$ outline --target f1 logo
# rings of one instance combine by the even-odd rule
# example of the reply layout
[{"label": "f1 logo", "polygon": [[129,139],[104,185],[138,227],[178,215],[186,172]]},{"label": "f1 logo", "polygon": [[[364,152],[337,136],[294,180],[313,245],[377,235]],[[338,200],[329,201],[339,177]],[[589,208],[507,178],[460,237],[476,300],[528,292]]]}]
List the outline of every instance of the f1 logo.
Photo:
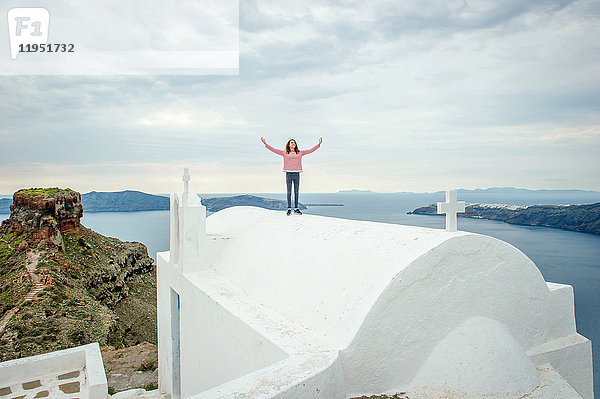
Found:
[{"label": "f1 logo", "polygon": [[8,11],[8,22],[11,52],[11,59],[16,59],[19,52],[23,45],[32,44],[46,44],[48,39],[49,21],[49,13],[47,9],[43,8],[13,8]]}]

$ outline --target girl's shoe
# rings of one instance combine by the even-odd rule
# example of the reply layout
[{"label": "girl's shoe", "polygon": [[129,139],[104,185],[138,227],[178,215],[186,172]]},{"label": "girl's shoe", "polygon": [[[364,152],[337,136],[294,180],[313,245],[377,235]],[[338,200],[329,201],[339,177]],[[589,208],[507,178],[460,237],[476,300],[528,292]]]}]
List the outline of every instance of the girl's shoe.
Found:
[{"label": "girl's shoe", "polygon": [[291,215],[292,212],[290,208],[289,210],[288,208],[287,213],[288,216]]},{"label": "girl's shoe", "polygon": [[294,211],[294,213],[298,214],[302,214],[302,213],[297,207]]}]

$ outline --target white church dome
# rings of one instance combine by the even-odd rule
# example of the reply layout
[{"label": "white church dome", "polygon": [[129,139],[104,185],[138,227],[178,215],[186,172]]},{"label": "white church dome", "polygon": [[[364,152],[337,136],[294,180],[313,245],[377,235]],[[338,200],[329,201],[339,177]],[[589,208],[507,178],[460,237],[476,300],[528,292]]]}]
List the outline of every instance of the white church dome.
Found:
[{"label": "white church dome", "polygon": [[464,322],[444,338],[433,350],[421,367],[413,381],[413,387],[422,391],[428,387],[437,390],[444,390],[452,392],[458,397],[489,397],[495,395],[502,395],[502,397],[519,396],[530,392],[539,384],[539,377],[535,367],[522,348],[505,327],[493,319],[482,317],[475,317]]}]

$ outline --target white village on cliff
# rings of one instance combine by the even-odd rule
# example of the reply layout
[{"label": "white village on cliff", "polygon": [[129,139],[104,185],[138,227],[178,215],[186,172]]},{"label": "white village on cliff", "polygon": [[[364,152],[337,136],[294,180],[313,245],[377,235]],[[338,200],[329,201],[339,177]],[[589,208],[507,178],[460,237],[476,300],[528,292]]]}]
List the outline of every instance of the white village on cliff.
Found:
[{"label": "white village on cliff", "polygon": [[[116,393],[112,398],[277,399],[314,398],[341,399],[384,394],[413,399],[438,398],[593,398],[591,341],[577,333],[572,286],[546,282],[535,264],[518,249],[496,238],[456,230],[456,213],[464,210],[464,203],[457,202],[456,192],[447,192],[447,202],[438,204],[438,213],[446,213],[446,230],[305,215],[290,217],[281,212],[252,207],[232,207],[208,216],[198,196],[188,191],[189,174],[185,171],[183,192],[171,194],[170,221],[170,251],[157,253],[159,389],[148,392],[138,389]],[[104,399],[109,397],[99,346],[95,343],[52,353],[0,363],[0,399],[49,397]],[[64,392],[65,381],[77,382],[78,390]]]}]

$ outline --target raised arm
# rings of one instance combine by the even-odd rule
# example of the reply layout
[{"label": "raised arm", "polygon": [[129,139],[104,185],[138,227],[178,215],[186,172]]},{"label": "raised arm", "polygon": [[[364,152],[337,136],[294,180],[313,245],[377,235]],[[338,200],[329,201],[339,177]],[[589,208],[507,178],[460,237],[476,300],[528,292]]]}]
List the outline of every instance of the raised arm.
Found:
[{"label": "raised arm", "polygon": [[301,151],[300,151],[302,155],[306,155],[311,153],[317,150],[320,146],[322,142],[322,138],[320,138],[318,144],[311,148],[307,150]]},{"label": "raised arm", "polygon": [[267,144],[265,139],[262,137],[261,136],[261,140],[267,149],[268,149],[274,153],[283,156],[285,151],[276,149],[275,148]]}]

